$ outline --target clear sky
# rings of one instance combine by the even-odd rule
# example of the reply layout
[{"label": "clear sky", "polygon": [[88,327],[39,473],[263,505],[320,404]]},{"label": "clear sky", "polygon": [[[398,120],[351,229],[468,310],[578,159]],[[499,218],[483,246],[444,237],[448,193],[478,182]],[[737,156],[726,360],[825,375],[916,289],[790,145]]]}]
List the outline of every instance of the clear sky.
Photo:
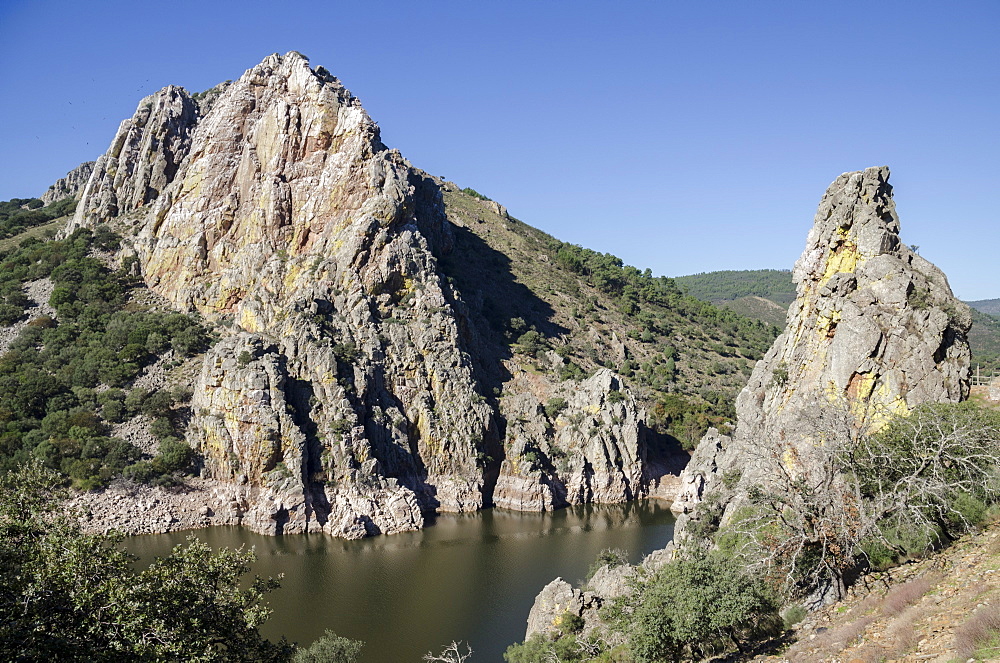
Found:
[{"label": "clear sky", "polygon": [[4,0],[0,4],[0,199],[38,195],[65,172],[105,151],[120,121],[133,113],[141,97],[171,83],[198,91],[237,77],[270,53],[299,50],[340,78],[381,126],[383,141],[423,169],[478,190],[507,206],[511,214],[566,241],[616,254],[630,264],[670,276],[721,269],[790,268],[801,251],[822,191],[841,172],[889,164],[905,241],[945,270],[957,295],[968,300],[999,297],[1000,91],[1000,1],[676,2],[417,1],[235,2],[206,0],[159,2]]}]

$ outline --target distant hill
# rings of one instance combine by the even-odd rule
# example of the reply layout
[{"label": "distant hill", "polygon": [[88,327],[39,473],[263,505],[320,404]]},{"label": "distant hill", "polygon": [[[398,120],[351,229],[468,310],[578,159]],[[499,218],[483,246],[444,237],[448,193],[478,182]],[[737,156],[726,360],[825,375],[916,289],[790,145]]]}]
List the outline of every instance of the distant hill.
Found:
[{"label": "distant hill", "polygon": [[[795,299],[795,290],[790,271],[769,269],[765,270],[728,270],[676,277],[675,281],[686,294],[728,309],[745,316],[783,327],[788,306]],[[978,364],[983,371],[1000,370],[1000,316],[1000,298],[966,302],[973,310],[973,325],[969,334],[969,341],[973,356],[973,368]]]},{"label": "distant hill", "polygon": [[1000,298],[996,299],[989,299],[965,302],[975,309],[983,313],[995,316],[1000,316]]},{"label": "distant hill", "polygon": [[785,308],[795,299],[795,287],[792,282],[790,270],[728,270],[695,274],[675,278],[676,282],[686,294],[705,301],[716,302],[726,302],[752,296],[764,298],[780,304]]}]

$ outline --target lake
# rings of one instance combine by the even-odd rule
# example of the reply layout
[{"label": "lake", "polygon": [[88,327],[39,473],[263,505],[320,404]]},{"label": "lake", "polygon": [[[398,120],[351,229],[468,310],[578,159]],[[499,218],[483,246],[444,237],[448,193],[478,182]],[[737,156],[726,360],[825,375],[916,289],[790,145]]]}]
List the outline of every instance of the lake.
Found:
[{"label": "lake", "polygon": [[524,513],[493,509],[470,514],[441,514],[423,531],[348,541],[321,535],[262,536],[236,527],[220,527],[194,531],[126,538],[127,549],[145,559],[165,554],[192,534],[213,546],[255,546],[258,559],[252,571],[260,575],[284,575],[281,588],[268,596],[274,612],[261,631],[272,640],[283,636],[307,646],[328,628],[343,636],[366,641],[361,660],[367,663],[419,662],[427,651],[438,653],[450,640],[467,641],[475,651],[471,661],[482,663],[501,661],[507,645],[523,640],[526,620],[536,593],[556,576],[575,583],[583,579],[601,549],[625,548],[634,564],[651,551],[664,547],[672,539],[674,520],[666,502],[650,500],[621,505],[591,505],[564,509],[551,513]]}]

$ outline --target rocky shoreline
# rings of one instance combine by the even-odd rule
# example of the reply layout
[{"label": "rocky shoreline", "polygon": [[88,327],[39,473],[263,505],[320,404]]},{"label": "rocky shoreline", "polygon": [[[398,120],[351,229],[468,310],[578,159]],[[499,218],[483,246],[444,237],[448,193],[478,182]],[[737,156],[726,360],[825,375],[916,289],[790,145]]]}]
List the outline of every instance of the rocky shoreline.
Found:
[{"label": "rocky shoreline", "polygon": [[[79,521],[84,531],[90,533],[105,533],[116,532],[126,535],[157,534],[219,526],[246,526],[261,533],[275,535],[280,534],[273,528],[262,530],[256,527],[246,518],[253,496],[247,494],[252,488],[226,485],[207,479],[189,477],[182,484],[172,487],[163,487],[140,484],[124,479],[117,479],[104,489],[79,493],[66,502],[65,509],[79,513]],[[349,532],[328,532],[342,538],[357,539],[369,535],[366,531],[356,531],[352,537]],[[650,492],[644,498],[670,501],[665,491]]]}]

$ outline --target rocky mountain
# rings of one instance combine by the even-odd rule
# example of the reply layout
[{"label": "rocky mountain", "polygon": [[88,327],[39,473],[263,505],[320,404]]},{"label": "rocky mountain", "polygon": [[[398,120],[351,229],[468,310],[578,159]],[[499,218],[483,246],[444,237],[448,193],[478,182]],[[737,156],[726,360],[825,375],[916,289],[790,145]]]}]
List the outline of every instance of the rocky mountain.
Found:
[{"label": "rocky mountain", "polygon": [[[822,197],[803,252],[792,273],[797,295],[789,308],[786,327],[754,370],[736,402],[737,422],[730,436],[712,428],[702,439],[681,476],[681,487],[672,507],[678,514],[673,540],[698,544],[732,519],[756,488],[781,482],[778,471],[792,478],[806,476],[806,465],[816,460],[814,453],[845,424],[853,429],[875,430],[892,415],[906,412],[923,402],[960,401],[969,395],[969,350],[966,336],[971,324],[970,309],[953,297],[943,272],[899,242],[899,225],[886,166],[840,175]],[[582,620],[584,634],[607,627],[600,609],[633,590],[628,579],[652,573],[673,559],[674,543],[652,554],[638,566],[605,564],[582,589],[559,578],[538,593],[528,618],[526,640],[539,633],[554,639],[566,632],[562,622],[568,617]],[[703,292],[735,281],[725,272],[720,279],[694,280]]]},{"label": "rocky mountain", "polygon": [[[789,309],[787,325],[737,398],[737,423],[731,437],[712,431],[703,439],[682,476],[683,489],[674,507],[679,513],[678,530],[681,538],[693,521],[717,520],[726,523],[752,486],[766,481],[764,458],[777,456],[792,473],[799,463],[809,463],[812,450],[822,445],[823,436],[838,434],[823,417],[827,411],[850,421],[852,427],[874,431],[891,414],[904,413],[924,402],[959,401],[968,396],[970,354],[966,338],[972,321],[968,306],[955,299],[942,272],[899,241],[899,226],[886,167],[840,175],[822,198],[805,249],[793,272],[798,297]],[[705,506],[706,496],[712,494],[711,508]]]},{"label": "rocky mountain", "polygon": [[58,180],[52,185],[39,197],[45,206],[67,198],[75,198],[79,197],[86,185],[93,170],[94,162],[90,161],[83,163],[68,173],[65,177]]},{"label": "rocky mountain", "polygon": [[[515,220],[496,202],[426,175],[381,143],[377,126],[339,80],[295,52],[270,56],[237,80],[196,96],[172,85],[143,100],[96,163],[67,231],[110,225],[124,237],[117,261],[136,270],[151,290],[177,310],[197,313],[214,326],[220,339],[205,356],[193,389],[187,441],[203,458],[202,476],[212,485],[209,511],[268,533],[322,531],[348,538],[418,528],[428,510],[469,511],[491,504],[532,511],[585,502],[620,502],[651,493],[670,498],[685,457],[658,425],[706,426],[707,412],[732,388],[770,337],[770,329],[683,297],[669,279],[653,279],[613,258],[561,243]],[[692,338],[684,326],[712,320],[720,329]]]}]

